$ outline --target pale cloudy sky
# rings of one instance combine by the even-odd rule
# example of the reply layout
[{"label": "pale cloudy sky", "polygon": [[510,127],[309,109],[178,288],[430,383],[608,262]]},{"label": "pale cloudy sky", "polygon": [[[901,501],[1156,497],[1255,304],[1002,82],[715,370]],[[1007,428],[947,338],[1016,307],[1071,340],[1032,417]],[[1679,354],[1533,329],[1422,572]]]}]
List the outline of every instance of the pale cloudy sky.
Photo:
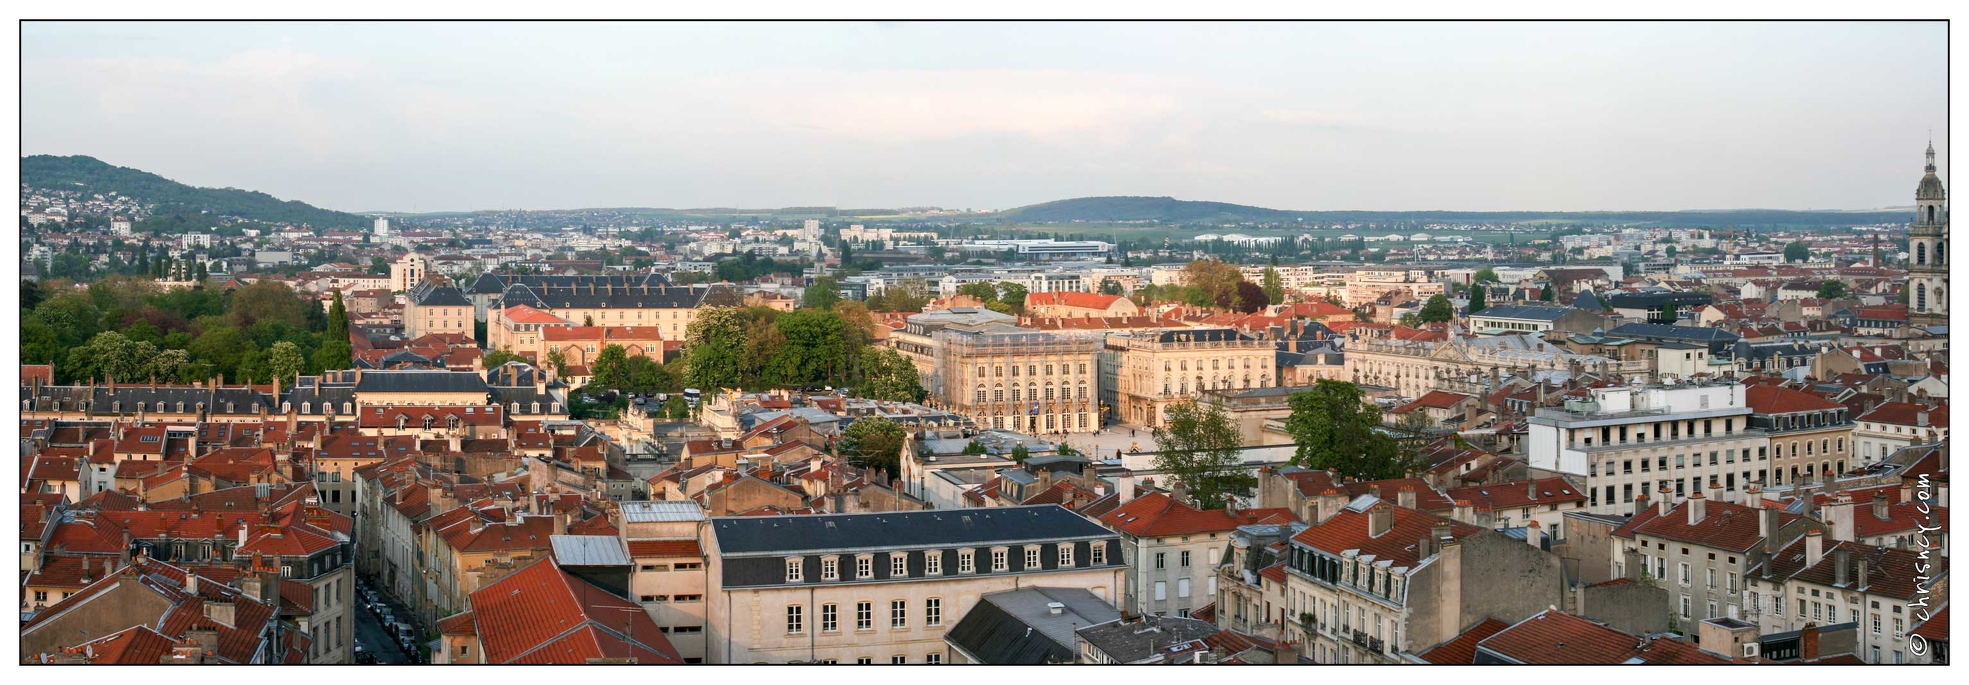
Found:
[{"label": "pale cloudy sky", "polygon": [[1869,208],[1910,204],[1930,129],[1946,172],[1946,27],[1940,23],[913,23],[434,24],[420,23],[24,23],[22,137],[25,154],[84,154],[198,185],[243,187],[347,211],[605,207],[791,206],[1000,208],[1089,195],[1161,195],[1302,210],[1617,210],[1715,208]]}]

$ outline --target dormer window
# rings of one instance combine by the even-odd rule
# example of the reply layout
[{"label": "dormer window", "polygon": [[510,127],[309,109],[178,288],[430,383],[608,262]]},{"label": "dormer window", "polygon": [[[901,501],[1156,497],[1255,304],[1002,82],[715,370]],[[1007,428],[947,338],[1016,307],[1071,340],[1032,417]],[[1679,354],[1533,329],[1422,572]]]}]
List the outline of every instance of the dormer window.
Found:
[{"label": "dormer window", "polygon": [[873,579],[873,560],[871,555],[864,554],[856,556],[856,579]]},{"label": "dormer window", "polygon": [[303,402],[301,412],[303,414],[312,414],[312,402]]},{"label": "dormer window", "polygon": [[786,581],[790,583],[803,582],[804,562],[802,558],[795,557],[786,559]]}]

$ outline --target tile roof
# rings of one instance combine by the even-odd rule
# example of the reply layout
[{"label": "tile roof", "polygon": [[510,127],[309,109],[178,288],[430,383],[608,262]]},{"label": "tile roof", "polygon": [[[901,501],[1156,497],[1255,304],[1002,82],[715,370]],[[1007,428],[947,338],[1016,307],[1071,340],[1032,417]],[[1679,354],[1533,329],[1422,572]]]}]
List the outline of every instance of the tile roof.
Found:
[{"label": "tile roof", "polygon": [[1232,530],[1242,524],[1222,509],[1212,510],[1200,510],[1160,492],[1141,496],[1101,516],[1099,520],[1102,524],[1137,537],[1150,537],[1194,534]]},{"label": "tile roof", "polygon": [[1486,618],[1481,622],[1464,631],[1454,639],[1419,655],[1421,659],[1431,664],[1446,665],[1463,665],[1472,664],[1478,643],[1511,626],[1494,618]]},{"label": "tile roof", "polygon": [[1698,652],[1690,645],[1666,638],[1647,640],[1551,608],[1480,641],[1476,647],[1522,664],[1549,665],[1567,664],[1588,665],[1642,663],[1702,664],[1728,664],[1728,660]]},{"label": "tile roof", "polygon": [[585,664],[589,659],[633,657],[640,664],[681,664],[678,653],[642,607],[563,571],[550,556],[529,565],[471,594],[472,621],[488,664]]},{"label": "tile roof", "polygon": [[1107,309],[1124,297],[1117,295],[1104,295],[1093,293],[1070,291],[1028,293],[1026,307],[1049,306],[1061,306],[1096,309]]},{"label": "tile roof", "polygon": [[[1391,560],[1397,566],[1414,567],[1419,561],[1416,546],[1421,539],[1432,535],[1434,526],[1441,521],[1450,524],[1450,536],[1457,541],[1486,530],[1481,528],[1435,516],[1422,511],[1400,507],[1382,500],[1374,502],[1365,512],[1348,506],[1322,523],[1310,527],[1293,537],[1293,542],[1336,555],[1356,549],[1363,555],[1373,555],[1378,560]],[[1369,525],[1372,511],[1384,507],[1392,512],[1391,528],[1378,536],[1371,536]]]},{"label": "tile roof", "polygon": [[1798,412],[1842,409],[1843,405],[1812,394],[1793,389],[1768,385],[1751,385],[1745,391],[1746,405],[1758,414],[1782,414]]},{"label": "tile roof", "polygon": [[[1692,526],[1688,521],[1688,500],[1672,508],[1666,516],[1660,515],[1658,506],[1653,501],[1612,533],[1617,537],[1633,539],[1639,534],[1738,552],[1749,550],[1763,539],[1760,535],[1759,511],[1746,506],[1717,501],[1706,501],[1703,519]],[[1778,528],[1800,518],[1794,514],[1778,513]]]},{"label": "tile roof", "polygon": [[1471,503],[1474,511],[1492,511],[1588,500],[1583,492],[1561,477],[1536,480],[1459,487],[1446,490],[1447,497],[1454,501],[1467,501]]},{"label": "tile roof", "polygon": [[1877,406],[1872,410],[1856,418],[1856,421],[1883,423],[1908,426],[1921,426],[1922,414],[1926,414],[1926,426],[1944,428],[1948,427],[1948,414],[1946,401],[1931,406],[1902,402],[1886,402]]}]

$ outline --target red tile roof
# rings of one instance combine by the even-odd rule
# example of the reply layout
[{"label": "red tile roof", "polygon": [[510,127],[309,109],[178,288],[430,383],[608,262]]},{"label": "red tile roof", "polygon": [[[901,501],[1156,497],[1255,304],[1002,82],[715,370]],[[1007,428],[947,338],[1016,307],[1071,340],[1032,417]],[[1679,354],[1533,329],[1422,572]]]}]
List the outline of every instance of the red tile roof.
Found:
[{"label": "red tile roof", "polygon": [[[1630,539],[1642,534],[1687,543],[1740,552],[1749,550],[1763,539],[1760,535],[1759,511],[1746,506],[1717,501],[1705,501],[1705,518],[1693,525],[1688,522],[1689,502],[1685,500],[1663,517],[1654,501],[1613,532],[1614,536]],[[1778,527],[1800,518],[1796,515],[1779,512]]]},{"label": "red tile roof", "polygon": [[[1357,549],[1361,555],[1373,555],[1378,560],[1391,560],[1395,565],[1412,567],[1421,560],[1417,555],[1416,546],[1421,539],[1432,535],[1434,526],[1440,522],[1449,522],[1451,538],[1458,540],[1482,532],[1486,529],[1438,517],[1419,510],[1398,507],[1384,500],[1374,503],[1368,511],[1357,511],[1351,508],[1343,509],[1326,521],[1308,528],[1294,537],[1292,541],[1335,555]],[[1393,515],[1390,529],[1377,536],[1371,536],[1369,526],[1372,510],[1386,507]]]},{"label": "red tile roof", "polygon": [[1587,496],[1563,478],[1547,478],[1529,482],[1524,481],[1460,487],[1447,490],[1448,498],[1455,501],[1470,501],[1474,511],[1482,512],[1585,501]]},{"label": "red tile roof", "polygon": [[1099,521],[1109,527],[1137,537],[1149,537],[1192,534],[1233,530],[1241,524],[1224,510],[1200,510],[1178,501],[1164,493],[1157,492],[1139,497],[1100,517]]},{"label": "red tile roof", "polygon": [[515,305],[503,309],[503,316],[516,323],[529,323],[569,325],[573,322],[526,305]]},{"label": "red tile roof", "polygon": [[1586,665],[1621,664],[1636,660],[1646,663],[1704,664],[1728,664],[1729,660],[1700,653],[1691,645],[1667,638],[1646,640],[1579,617],[1549,609],[1478,642],[1478,647],[1524,664],[1563,664]]},{"label": "red tile roof", "polygon": [[1475,650],[1478,643],[1509,627],[1507,623],[1491,618],[1486,619],[1465,631],[1454,639],[1420,655],[1421,659],[1431,664],[1446,665],[1466,665],[1474,663]]},{"label": "red tile roof", "polygon": [[681,664],[677,652],[643,608],[564,572],[550,556],[521,569],[471,594],[472,617],[487,663],[582,664],[590,659],[632,657],[640,664]]},{"label": "red tile roof", "polygon": [[626,541],[629,554],[632,558],[702,557],[703,553],[698,541],[694,539],[646,539]]},{"label": "red tile roof", "polygon": [[1948,411],[1946,402],[1940,402],[1933,406],[1929,406],[1903,402],[1887,402],[1877,406],[1871,411],[1856,418],[1856,421],[1883,423],[1907,426],[1921,426],[1922,414],[1926,414],[1926,426],[1941,428],[1948,428]]},{"label": "red tile roof", "polygon": [[1764,415],[1840,409],[1843,405],[1812,394],[1793,389],[1768,385],[1752,385],[1746,389],[1746,403],[1755,413]]},{"label": "red tile roof", "polygon": [[1048,292],[1028,293],[1026,304],[1027,308],[1043,306],[1061,306],[1096,309],[1107,309],[1124,297],[1117,295],[1105,295],[1084,292],[1060,291],[1058,292]]}]

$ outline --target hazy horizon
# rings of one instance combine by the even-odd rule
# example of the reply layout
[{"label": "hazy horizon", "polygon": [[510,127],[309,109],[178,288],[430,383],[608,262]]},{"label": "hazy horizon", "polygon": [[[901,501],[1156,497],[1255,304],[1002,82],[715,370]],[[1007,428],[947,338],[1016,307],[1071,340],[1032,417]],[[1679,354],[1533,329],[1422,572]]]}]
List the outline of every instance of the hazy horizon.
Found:
[{"label": "hazy horizon", "polygon": [[447,212],[517,209],[784,207],[999,209],[1088,196],[1162,196],[1300,211],[1659,211],[1716,209],[1863,210],[1910,206],[1930,131],[1947,181],[1946,24],[1940,22],[1616,23],[407,23],[75,23],[23,22],[22,154],[84,155],[198,186],[245,188],[340,211]]}]

